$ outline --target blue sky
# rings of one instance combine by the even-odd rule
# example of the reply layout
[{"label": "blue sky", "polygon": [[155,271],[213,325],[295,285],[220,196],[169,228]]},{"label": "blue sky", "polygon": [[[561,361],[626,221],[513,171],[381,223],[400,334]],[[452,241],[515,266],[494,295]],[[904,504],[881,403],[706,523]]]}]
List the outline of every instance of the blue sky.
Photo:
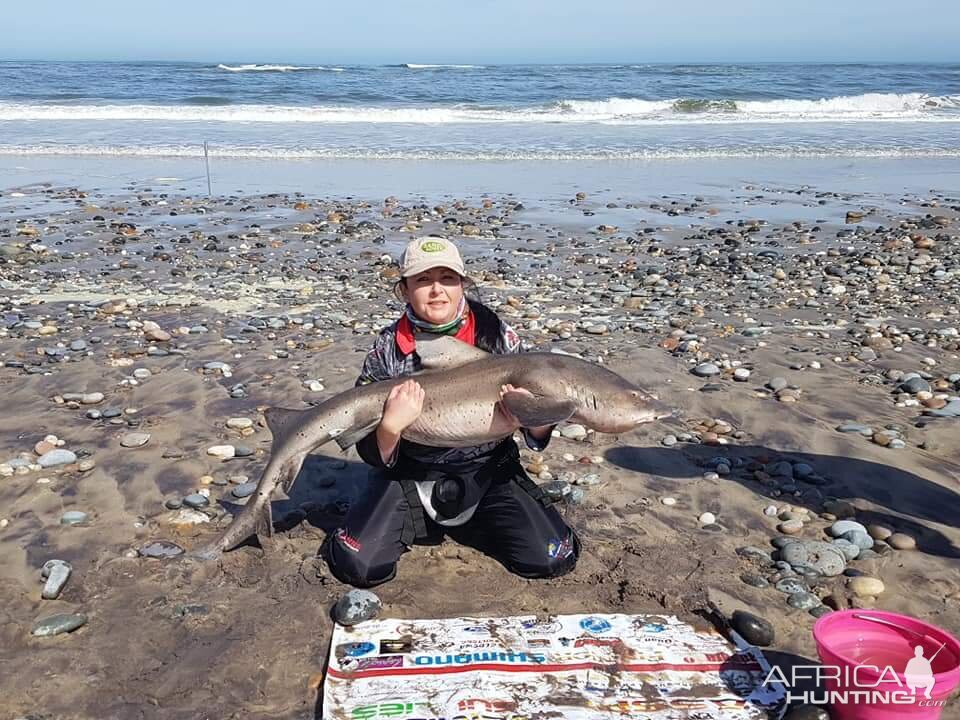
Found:
[{"label": "blue sky", "polygon": [[219,62],[426,63],[820,61],[959,61],[960,1],[948,0],[515,0],[372,0],[334,3],[321,0],[166,0],[146,3],[129,0],[6,2],[2,14],[5,33],[0,55],[4,59],[117,60],[190,60]]}]

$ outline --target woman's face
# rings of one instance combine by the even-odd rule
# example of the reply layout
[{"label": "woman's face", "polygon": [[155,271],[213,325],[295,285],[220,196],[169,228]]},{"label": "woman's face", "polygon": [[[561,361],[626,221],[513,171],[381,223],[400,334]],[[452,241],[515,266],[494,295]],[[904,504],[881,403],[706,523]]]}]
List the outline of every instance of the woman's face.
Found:
[{"label": "woman's face", "polygon": [[443,267],[435,267],[406,279],[403,289],[404,296],[413,309],[414,314],[420,319],[433,324],[441,324],[453,320],[463,294],[462,278],[456,271]]}]

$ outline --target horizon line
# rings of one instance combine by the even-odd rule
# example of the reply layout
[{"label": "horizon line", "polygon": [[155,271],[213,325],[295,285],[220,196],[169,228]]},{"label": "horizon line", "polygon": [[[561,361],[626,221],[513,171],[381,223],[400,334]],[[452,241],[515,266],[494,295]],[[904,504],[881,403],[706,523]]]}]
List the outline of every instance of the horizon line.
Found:
[{"label": "horizon line", "polygon": [[897,60],[880,60],[876,59],[760,60],[733,59],[719,60],[666,60],[644,61],[640,60],[550,61],[522,62],[517,61],[503,62],[476,61],[438,62],[323,62],[300,60],[276,60],[265,61],[166,59],[145,58],[131,59],[103,58],[22,58],[0,58],[0,63],[30,62],[35,63],[129,63],[223,65],[234,63],[250,65],[274,65],[310,63],[325,67],[346,65],[357,67],[401,67],[405,65],[468,65],[502,67],[519,66],[588,65],[602,66],[623,65],[813,65],[821,64],[840,65],[895,65],[914,64],[937,65],[960,65],[960,60],[905,59]]}]

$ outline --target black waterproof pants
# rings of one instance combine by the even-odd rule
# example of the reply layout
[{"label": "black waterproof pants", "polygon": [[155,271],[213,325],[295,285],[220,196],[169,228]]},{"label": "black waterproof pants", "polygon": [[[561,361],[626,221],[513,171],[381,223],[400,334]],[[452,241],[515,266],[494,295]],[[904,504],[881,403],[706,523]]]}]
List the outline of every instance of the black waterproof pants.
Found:
[{"label": "black waterproof pants", "polygon": [[[441,526],[426,516],[428,537],[440,539],[444,533],[458,542],[475,548],[497,560],[513,573],[528,578],[548,578],[560,576],[572,570],[579,556],[580,542],[576,534],[563,520],[555,508],[546,506],[534,498],[515,481],[512,472],[506,472],[503,478],[496,479],[483,497],[470,520],[457,527]],[[410,520],[408,502],[399,482],[382,473],[370,473],[368,492],[350,510],[342,527],[329,536],[324,544],[323,553],[332,572],[340,581],[361,588],[375,586],[392,579],[396,573],[398,558],[410,548],[401,540],[405,526]],[[524,473],[518,462],[514,470]]]}]

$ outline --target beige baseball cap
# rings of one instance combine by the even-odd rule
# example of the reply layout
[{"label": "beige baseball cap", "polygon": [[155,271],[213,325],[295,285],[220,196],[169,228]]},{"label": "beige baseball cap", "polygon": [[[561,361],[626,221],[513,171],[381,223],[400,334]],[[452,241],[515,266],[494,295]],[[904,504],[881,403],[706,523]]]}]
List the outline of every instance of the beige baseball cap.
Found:
[{"label": "beige baseball cap", "polygon": [[456,246],[444,238],[433,236],[427,236],[415,239],[408,243],[401,257],[400,265],[401,277],[409,277],[436,267],[444,267],[452,269],[462,276],[466,274],[461,256]]}]

